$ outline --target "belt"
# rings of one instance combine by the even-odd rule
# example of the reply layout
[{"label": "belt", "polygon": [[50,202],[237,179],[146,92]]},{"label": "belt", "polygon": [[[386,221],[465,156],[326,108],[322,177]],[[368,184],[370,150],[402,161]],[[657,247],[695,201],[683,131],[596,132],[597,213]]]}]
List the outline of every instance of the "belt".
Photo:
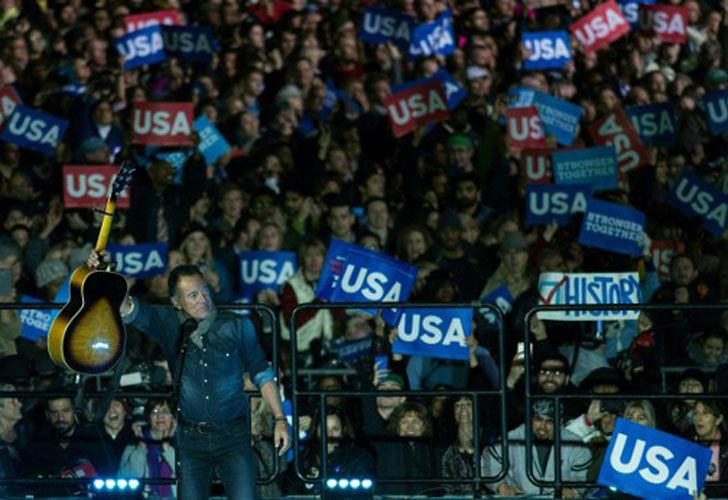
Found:
[{"label": "belt", "polygon": [[243,416],[231,420],[212,422],[198,422],[190,420],[180,415],[178,418],[178,422],[180,427],[200,433],[205,434],[219,432],[240,425],[249,425],[249,422],[247,418]]}]

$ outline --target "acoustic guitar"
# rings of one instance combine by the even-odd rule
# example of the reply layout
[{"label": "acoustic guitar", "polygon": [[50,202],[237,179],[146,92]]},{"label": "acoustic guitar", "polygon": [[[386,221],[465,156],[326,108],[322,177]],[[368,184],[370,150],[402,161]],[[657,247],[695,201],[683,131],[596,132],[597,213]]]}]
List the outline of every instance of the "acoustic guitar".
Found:
[{"label": "acoustic guitar", "polygon": [[[121,274],[109,270],[91,269],[84,264],[73,272],[70,279],[69,299],[51,325],[47,341],[49,355],[56,364],[82,375],[94,375],[110,371],[123,356],[126,341],[124,325],[120,313],[120,307],[127,293],[127,282]],[[103,219],[95,247],[95,251],[100,252],[105,249],[112,224],[117,198],[131,180],[136,164],[125,160],[114,180],[110,194],[103,213]]]}]

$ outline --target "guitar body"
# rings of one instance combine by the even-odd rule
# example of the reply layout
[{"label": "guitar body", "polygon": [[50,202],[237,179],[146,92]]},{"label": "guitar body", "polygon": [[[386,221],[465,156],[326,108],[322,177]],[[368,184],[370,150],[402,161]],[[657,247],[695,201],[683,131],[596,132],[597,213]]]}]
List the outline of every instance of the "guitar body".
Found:
[{"label": "guitar body", "polygon": [[113,368],[123,355],[126,341],[124,327],[119,310],[127,291],[127,282],[121,274],[108,271],[92,270],[84,266],[76,269],[70,279],[69,300],[52,323],[48,337],[48,349],[51,359],[57,364],[74,372],[86,375],[93,375],[106,372]]}]

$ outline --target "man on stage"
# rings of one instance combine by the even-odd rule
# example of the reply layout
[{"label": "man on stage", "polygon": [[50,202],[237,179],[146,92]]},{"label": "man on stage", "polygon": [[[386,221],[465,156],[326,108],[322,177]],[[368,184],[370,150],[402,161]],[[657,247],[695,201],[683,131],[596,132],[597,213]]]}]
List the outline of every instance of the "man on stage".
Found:
[{"label": "man on stage", "polygon": [[[281,455],[289,446],[287,422],[282,409],[274,372],[266,361],[257,340],[253,324],[248,319],[227,311],[218,311],[211,298],[209,287],[202,274],[195,266],[181,265],[172,270],[168,278],[170,299],[175,311],[165,307],[153,307],[131,296],[127,297],[120,309],[124,322],[144,332],[160,344],[173,374],[179,369],[179,351],[186,339],[187,347],[179,382],[178,419],[179,424],[178,441],[179,456],[178,473],[180,477],[179,493],[182,500],[207,499],[213,470],[218,472],[229,498],[244,500],[256,498],[256,470],[251,448],[249,402],[244,390],[243,373],[247,371],[275,416],[274,443]],[[89,268],[99,267],[101,260],[95,251],[88,259]],[[107,254],[101,254],[105,263],[108,259]]]}]

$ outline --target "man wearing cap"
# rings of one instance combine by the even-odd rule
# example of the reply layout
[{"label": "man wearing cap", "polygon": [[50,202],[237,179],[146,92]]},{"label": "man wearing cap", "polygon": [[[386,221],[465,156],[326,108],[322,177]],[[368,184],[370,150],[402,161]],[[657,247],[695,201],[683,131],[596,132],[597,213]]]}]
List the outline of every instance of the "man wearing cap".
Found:
[{"label": "man wearing cap", "polygon": [[[681,395],[690,394],[703,394],[710,391],[710,378],[706,373],[697,368],[689,368],[681,372],[675,384],[674,391]],[[693,428],[694,407],[697,400],[689,399],[677,401],[670,405],[669,412],[670,421],[674,428],[676,434],[685,435]]]},{"label": "man wearing cap", "polygon": [[36,284],[39,291],[45,299],[50,300],[54,299],[65,279],[69,276],[70,272],[65,263],[59,259],[47,259],[40,264],[36,269]]},{"label": "man wearing cap", "polygon": [[[407,400],[406,396],[383,396],[374,398],[362,398],[362,431],[375,456],[386,451],[388,442],[392,440],[392,435],[388,429],[389,419],[397,408]],[[403,390],[405,386],[403,378],[395,373],[390,372],[378,381],[375,386],[376,391],[390,391]]]},{"label": "man wearing cap", "polygon": [[[570,368],[568,359],[556,350],[548,349],[536,354],[532,379],[532,392],[539,394],[572,393],[575,389],[570,380]],[[509,429],[523,423],[524,389],[521,381],[525,370],[523,353],[517,353],[513,359],[507,376],[506,383],[509,405]],[[561,417],[567,418],[577,414],[571,405],[565,406]]]},{"label": "man wearing cap", "polygon": [[483,107],[483,101],[489,96],[491,89],[492,83],[489,70],[480,66],[472,65],[467,67],[466,74],[468,94],[468,102],[474,104],[479,103],[482,110],[481,112],[485,112],[485,107]]},{"label": "man wearing cap", "polygon": [[[535,478],[544,481],[554,481],[555,474],[554,441],[554,433],[558,430],[561,434],[561,480],[566,481],[584,481],[591,461],[590,452],[577,436],[555,423],[554,400],[534,400],[532,404],[532,415],[530,423],[521,425],[508,434],[508,472],[504,479],[490,486],[497,495],[507,496],[526,495],[553,495],[553,489],[538,486],[531,482],[526,468],[531,468]],[[481,459],[481,474],[487,477],[494,477],[500,473],[504,463],[501,453],[501,441],[483,451]],[[525,447],[526,425],[530,425],[533,439],[531,463],[526,462]],[[563,488],[562,498],[580,498],[579,491],[571,488]]]},{"label": "man wearing cap", "polygon": [[450,209],[446,209],[439,215],[437,227],[437,236],[439,253],[435,263],[440,267],[451,272],[459,288],[461,298],[467,300],[475,299],[482,282],[477,262],[470,253],[462,238],[463,226],[457,213]]},{"label": "man wearing cap", "polygon": [[474,167],[472,159],[474,148],[472,140],[466,135],[462,133],[455,133],[450,136],[447,141],[450,163],[453,173],[457,174],[474,172]]},{"label": "man wearing cap", "polygon": [[500,265],[488,280],[480,295],[482,297],[486,296],[501,285],[506,285],[514,300],[518,298],[525,291],[530,288],[531,284],[527,267],[529,260],[528,244],[524,235],[520,232],[512,232],[506,234],[500,242],[499,253],[501,260]]}]

